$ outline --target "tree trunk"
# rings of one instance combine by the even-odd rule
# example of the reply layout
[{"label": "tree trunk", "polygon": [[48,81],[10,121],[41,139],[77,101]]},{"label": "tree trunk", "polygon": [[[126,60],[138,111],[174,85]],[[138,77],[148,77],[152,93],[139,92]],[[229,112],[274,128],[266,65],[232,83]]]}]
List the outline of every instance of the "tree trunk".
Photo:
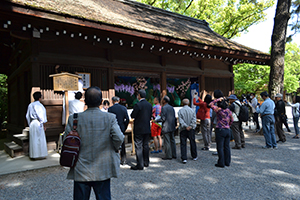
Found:
[{"label": "tree trunk", "polygon": [[290,12],[289,12],[291,5],[291,0],[278,0],[277,5],[276,12],[274,20],[274,24],[271,42],[271,55],[270,66],[269,87],[268,85],[270,97],[273,98],[276,93],[283,93],[284,73],[284,60],[285,50],[286,36],[288,21],[290,18]]}]

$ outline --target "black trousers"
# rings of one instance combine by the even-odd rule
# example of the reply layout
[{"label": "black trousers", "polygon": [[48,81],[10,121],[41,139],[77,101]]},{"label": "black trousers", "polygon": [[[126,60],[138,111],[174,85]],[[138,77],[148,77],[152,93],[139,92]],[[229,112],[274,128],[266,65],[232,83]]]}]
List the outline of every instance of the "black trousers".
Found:
[{"label": "black trousers", "polygon": [[283,121],[280,116],[275,116],[275,133],[277,134],[280,141],[286,141],[286,137],[282,127],[283,125]]},{"label": "black trousers", "polygon": [[253,119],[256,124],[256,129],[259,130],[260,130],[260,124],[259,126],[258,116],[259,114],[258,113],[254,113]]},{"label": "black trousers", "polygon": [[120,157],[121,155],[121,162],[125,162],[126,160],[126,153],[125,142],[124,140],[121,146]]},{"label": "black trousers", "polygon": [[96,199],[99,200],[110,200],[111,198],[110,179],[106,179],[108,180],[101,181],[81,182],[74,181],[73,198],[75,200],[89,200],[90,198],[91,188],[93,188],[95,195]]},{"label": "black trousers", "polygon": [[216,140],[218,156],[219,157],[218,161],[218,165],[221,166],[230,166],[231,159],[230,144],[230,129],[216,129]]},{"label": "black trousers", "polygon": [[193,130],[189,130],[191,131],[184,130],[180,132],[180,141],[181,155],[181,159],[183,160],[187,160],[187,138],[189,139],[190,143],[190,149],[192,158],[196,158],[197,156],[197,148],[195,140],[195,130],[191,129]]},{"label": "black trousers", "polygon": [[149,143],[150,133],[148,134],[134,134],[135,149],[136,153],[137,165],[138,168],[144,168],[144,166],[148,166],[149,164]]}]

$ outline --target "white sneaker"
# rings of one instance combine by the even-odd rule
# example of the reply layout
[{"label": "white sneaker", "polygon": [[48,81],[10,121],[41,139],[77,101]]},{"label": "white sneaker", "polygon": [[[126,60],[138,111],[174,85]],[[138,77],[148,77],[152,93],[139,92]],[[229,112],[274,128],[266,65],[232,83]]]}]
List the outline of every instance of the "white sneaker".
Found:
[{"label": "white sneaker", "polygon": [[182,163],[185,164],[187,163],[187,160],[183,160]]},{"label": "white sneaker", "polygon": [[194,160],[195,161],[199,158],[197,157],[192,159]]}]

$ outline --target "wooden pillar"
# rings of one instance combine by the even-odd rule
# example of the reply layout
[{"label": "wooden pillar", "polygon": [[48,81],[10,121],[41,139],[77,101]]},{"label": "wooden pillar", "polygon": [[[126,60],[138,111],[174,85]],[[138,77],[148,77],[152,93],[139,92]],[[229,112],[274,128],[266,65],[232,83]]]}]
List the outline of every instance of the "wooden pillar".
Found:
[{"label": "wooden pillar", "polygon": [[234,79],[233,66],[231,63],[229,66],[229,71],[232,73],[233,77],[230,77],[230,88],[229,95],[234,94]]},{"label": "wooden pillar", "polygon": [[230,90],[229,95],[234,94],[234,77],[230,77],[230,82],[231,92]]},{"label": "wooden pillar", "polygon": [[163,72],[159,75],[161,76],[160,80],[161,90],[161,98],[163,98],[166,94],[167,96],[167,79],[166,72]]},{"label": "wooden pillar", "polygon": [[68,123],[69,113],[69,102],[68,98],[69,100],[68,95],[68,91],[64,91],[65,97],[65,123],[67,124]]},{"label": "wooden pillar", "polygon": [[199,99],[200,97],[203,101],[206,95],[205,86],[205,77],[204,75],[200,75],[198,78],[199,86]]},{"label": "wooden pillar", "polygon": [[114,95],[115,97],[115,91],[114,86],[115,82],[114,77],[114,70],[113,68],[109,68],[108,71],[108,98],[111,105],[112,103],[111,99]]}]

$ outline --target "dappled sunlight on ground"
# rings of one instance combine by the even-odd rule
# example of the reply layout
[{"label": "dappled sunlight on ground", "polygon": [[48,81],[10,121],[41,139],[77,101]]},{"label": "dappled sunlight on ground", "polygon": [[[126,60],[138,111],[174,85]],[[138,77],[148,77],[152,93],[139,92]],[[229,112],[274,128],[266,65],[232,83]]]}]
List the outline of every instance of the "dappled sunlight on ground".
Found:
[{"label": "dappled sunlight on ground", "polygon": [[263,159],[265,160],[259,159],[254,160],[259,163],[275,164],[279,165],[283,163],[282,162],[277,160],[267,160]]},{"label": "dappled sunlight on ground", "polygon": [[148,189],[158,189],[160,186],[156,184],[150,183],[143,183],[142,186],[143,188]]},{"label": "dappled sunlight on ground", "polygon": [[210,183],[215,184],[219,181],[219,180],[213,177],[209,176],[204,176],[203,178]]},{"label": "dappled sunlight on ground", "polygon": [[5,186],[10,187],[18,187],[24,184],[22,183],[24,182],[16,181],[17,182],[14,181],[9,183]]}]

